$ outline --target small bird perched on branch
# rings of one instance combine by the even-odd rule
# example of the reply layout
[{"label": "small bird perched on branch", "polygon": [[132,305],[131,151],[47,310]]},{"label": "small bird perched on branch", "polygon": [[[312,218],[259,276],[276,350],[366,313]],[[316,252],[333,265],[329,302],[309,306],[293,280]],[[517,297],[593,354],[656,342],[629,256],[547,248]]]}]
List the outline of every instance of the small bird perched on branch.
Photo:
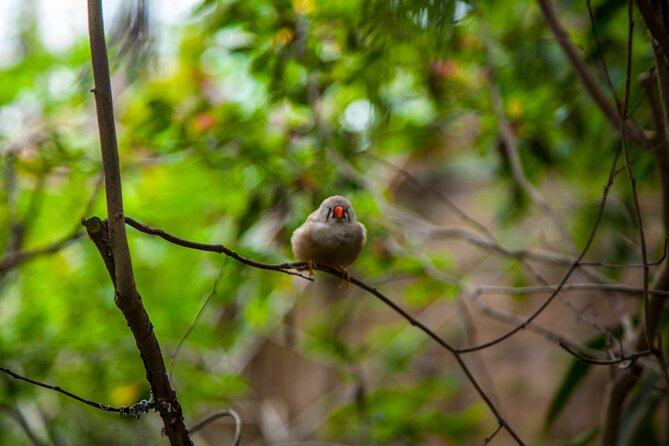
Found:
[{"label": "small bird perched on branch", "polygon": [[311,276],[314,263],[330,266],[341,270],[347,277],[347,287],[349,275],[346,268],[352,264],[359,255],[366,240],[366,228],[362,223],[358,222],[350,202],[343,196],[335,195],[325,199],[317,210],[312,213],[300,227],[295,230],[291,238],[292,251],[297,260],[307,262]]}]

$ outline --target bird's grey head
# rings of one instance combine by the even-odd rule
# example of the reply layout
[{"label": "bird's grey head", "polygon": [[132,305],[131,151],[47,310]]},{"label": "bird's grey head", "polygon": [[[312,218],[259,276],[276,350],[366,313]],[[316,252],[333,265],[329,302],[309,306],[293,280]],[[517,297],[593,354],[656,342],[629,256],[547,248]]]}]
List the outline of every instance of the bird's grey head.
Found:
[{"label": "bird's grey head", "polygon": [[328,221],[351,222],[356,222],[356,216],[349,200],[342,196],[336,195],[327,198],[322,202],[319,208],[317,217],[319,221],[327,222]]}]

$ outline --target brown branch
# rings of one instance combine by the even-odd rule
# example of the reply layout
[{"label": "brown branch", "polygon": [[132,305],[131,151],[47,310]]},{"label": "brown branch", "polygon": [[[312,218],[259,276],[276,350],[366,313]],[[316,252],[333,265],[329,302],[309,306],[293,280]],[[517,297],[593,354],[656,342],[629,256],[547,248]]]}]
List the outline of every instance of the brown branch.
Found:
[{"label": "brown branch", "polygon": [[5,175],[5,187],[9,221],[9,235],[6,247],[6,256],[20,249],[24,233],[23,225],[21,221],[17,207],[17,191],[16,168],[16,155],[14,151],[8,151],[6,156]]},{"label": "brown branch", "polygon": [[4,367],[0,367],[0,371],[10,376],[15,379],[30,383],[34,385],[60,393],[94,408],[108,412],[121,412],[123,408],[117,408],[86,399],[66,390],[61,388],[61,387],[48,384],[29,378]]},{"label": "brown branch", "polygon": [[98,250],[104,262],[114,286],[116,286],[116,279],[115,268],[111,244],[109,237],[108,223],[107,219],[103,220],[97,217],[92,217],[88,219],[82,219],[82,225],[86,228],[87,234]]},{"label": "brown branch", "polygon": [[237,412],[231,409],[226,409],[221,411],[214,413],[208,416],[191,427],[188,431],[192,434],[205,427],[210,423],[220,418],[228,416],[234,419],[235,425],[235,433],[233,439],[232,446],[239,446],[241,438],[241,419]]},{"label": "brown branch", "polygon": [[[172,235],[162,230],[151,227],[126,216],[126,223],[142,232],[160,237],[170,242],[180,246],[203,251],[221,253],[231,257],[243,263],[257,268],[287,273],[291,273],[290,269],[304,269],[307,265],[303,262],[297,262],[274,264],[261,263],[251,260],[220,244],[206,244],[189,241]],[[529,294],[553,292],[559,289],[564,292],[590,290],[617,292],[622,294],[637,295],[643,293],[643,288],[618,284],[577,283],[573,284],[549,285],[522,287],[482,286],[470,293],[475,297],[481,294],[503,293],[508,294]],[[373,294],[382,300],[411,323],[416,326],[441,345],[451,351],[449,344],[386,297],[374,288],[352,277],[351,282]],[[600,361],[601,363],[612,364],[645,355],[648,352],[642,352],[611,360],[590,359],[581,355],[574,353],[578,358],[584,361]],[[341,278],[345,278],[339,270],[323,265],[316,265],[315,269],[320,270]],[[562,347],[574,351],[573,344],[554,334],[552,339]],[[649,289],[649,293],[669,297],[669,291]],[[468,349],[453,349],[458,352],[468,352]],[[524,320],[520,322],[528,324]]]},{"label": "brown branch", "polygon": [[105,38],[101,0],[88,0],[88,20],[91,55],[95,87],[94,90],[105,182],[108,219],[108,230],[114,267],[115,285],[115,302],[123,314],[133,335],[146,371],[146,376],[151,388],[156,407],[163,421],[166,435],[173,446],[192,445],[188,432],[184,423],[181,407],[169,381],[159,344],[148,316],[136,287],[125,229],[119,160],[116,138],[110,77]]},{"label": "brown branch", "polygon": [[[47,245],[42,247],[17,251],[8,251],[4,257],[0,261],[0,277],[5,274],[10,270],[36,258],[45,255],[54,254],[67,246],[72,242],[77,240],[84,235],[78,225],[71,231],[71,232]],[[93,206],[102,184],[102,177],[100,176],[96,183],[94,190],[89,199],[85,207],[82,215],[88,215]],[[33,216],[31,211],[27,215]]]},{"label": "brown branch", "polygon": [[[538,282],[545,283],[545,281],[525,259],[529,258],[555,264],[569,265],[574,261],[573,257],[553,252],[528,249],[516,249],[504,248],[487,227],[466,213],[444,194],[437,189],[424,182],[405,169],[379,157],[363,151],[364,155],[386,167],[394,170],[417,188],[432,195],[441,203],[455,214],[465,223],[482,233],[483,237],[473,231],[455,226],[449,226],[445,227],[435,226],[430,229],[430,236],[440,236],[461,238],[479,247],[496,252],[504,256],[516,259]],[[582,272],[595,280],[603,280],[606,278],[593,271],[585,269]]]},{"label": "brown branch", "polygon": [[[623,411],[623,407],[628,394],[638,381],[643,369],[636,364],[615,379],[609,389],[605,409],[601,441],[602,446],[615,445],[617,441],[618,429]],[[644,329],[654,332],[657,330],[665,300],[658,297],[660,296],[651,296],[649,303],[648,316]],[[666,264],[659,276],[654,283],[652,288],[662,290],[669,290],[669,266]],[[650,348],[645,337],[642,332],[637,338],[636,349],[639,351]]]},{"label": "brown branch", "polygon": [[657,93],[651,86],[647,84],[648,95],[657,135],[654,141],[657,148],[651,152],[655,155],[656,163],[661,182],[662,199],[662,215],[665,234],[669,234],[669,146],[668,142],[669,132],[669,55],[661,51],[657,46],[653,46],[654,54],[656,63],[655,72],[657,83]]},{"label": "brown branch", "polygon": [[[656,77],[658,82],[659,100],[655,97],[655,92],[650,84],[645,84],[647,90],[657,134],[654,143],[658,146],[655,151],[657,168],[661,181],[661,191],[662,215],[665,233],[669,233],[669,154],[667,150],[666,138],[669,125],[669,81],[668,54],[655,44],[653,46],[656,65]],[[635,385],[643,371],[641,367],[635,366],[619,376],[614,380],[608,393],[602,428],[601,444],[607,446],[616,443],[625,401],[629,393]],[[653,295],[647,301],[644,310],[644,323],[638,336],[636,346],[638,350],[650,348],[647,337],[644,333],[656,333],[658,328],[665,300]],[[669,290],[669,266],[666,263],[653,284],[654,289]],[[658,359],[666,380],[669,379],[664,358],[659,356],[662,352],[658,350]]]},{"label": "brown branch", "polygon": [[[661,353],[655,349],[656,339],[656,331],[649,331],[650,307],[650,296],[648,291],[650,276],[648,261],[647,247],[643,222],[636,185],[636,179],[632,171],[629,156],[629,150],[627,138],[627,129],[622,125],[622,121],[626,119],[628,115],[632,65],[634,21],[633,12],[633,2],[628,0],[627,4],[628,22],[628,37],[625,84],[624,97],[621,113],[621,140],[623,151],[626,170],[631,189],[634,209],[638,227],[641,248],[643,267],[643,335],[646,339],[646,343],[659,360]],[[669,377],[667,383],[669,386]]]},{"label": "brown branch", "polygon": [[465,212],[446,195],[436,188],[418,178],[407,170],[389,161],[365,151],[361,154],[376,162],[394,171],[403,177],[411,184],[422,191],[426,191],[434,196],[441,203],[452,212],[461,220],[465,223],[481,232],[490,239],[494,239],[493,235],[487,227]]},{"label": "brown branch", "polygon": [[[490,398],[481,387],[465,363],[461,356],[464,350],[454,348],[421,322],[412,317],[412,316],[398,305],[376,289],[351,276],[350,282],[372,294],[407,320],[411,325],[415,326],[452,354],[472,385],[502,426],[506,429],[518,444],[524,444],[520,438],[511,427],[496,407]],[[328,268],[331,273],[341,274],[336,269]]]},{"label": "brown branch", "polygon": [[[508,294],[515,295],[553,293],[558,290],[562,292],[579,291],[591,291],[614,292],[626,295],[638,296],[643,294],[644,288],[628,285],[608,283],[571,283],[561,285],[559,284],[518,287],[509,287],[492,285],[486,286],[481,286],[474,290],[473,295],[476,296],[480,294]],[[660,296],[664,298],[669,297],[669,290],[652,288],[648,288],[648,292],[652,295]]]},{"label": "brown branch", "polygon": [[3,403],[0,403],[0,410],[4,411],[12,418],[13,418],[20,427],[24,432],[34,446],[43,446],[46,444],[40,440],[29,424],[26,418],[20,410]]},{"label": "brown branch", "polygon": [[658,260],[646,263],[647,264],[614,264],[603,262],[581,262],[580,265],[595,266],[605,267],[610,268],[643,268],[647,266],[657,266],[662,264],[667,257],[667,253],[669,246],[669,238],[665,238],[662,256]]},{"label": "brown branch", "polygon": [[622,130],[621,122],[622,122],[629,136],[638,144],[647,148],[651,146],[651,141],[642,128],[641,128],[632,120],[628,119],[622,120],[618,111],[589,69],[581,57],[576,47],[571,40],[566,30],[560,21],[557,12],[552,4],[550,0],[537,0],[546,21],[572,67],[583,84],[587,92],[608,120],[612,127],[620,131]]},{"label": "brown branch", "polygon": [[[322,271],[344,280],[348,279],[353,284],[373,295],[395,311],[411,324],[419,329],[453,355],[468,379],[498,421],[509,433],[519,445],[525,444],[512,428],[480,385],[462,359],[459,350],[453,347],[428,327],[411,315],[388,297],[375,288],[352,276],[347,277],[347,273],[343,272],[339,269],[316,263],[312,269]],[[187,248],[211,252],[221,253],[247,265],[266,270],[270,270],[289,274],[300,275],[290,270],[303,270],[307,268],[306,262],[298,262],[275,264],[269,264],[253,261],[220,244],[212,245],[193,242],[176,237],[161,230],[149,227],[129,217],[125,217],[126,223],[142,232],[160,237],[167,241]]]},{"label": "brown branch", "polygon": [[601,199],[598,213],[585,245],[576,259],[569,268],[556,288],[551,294],[531,315],[526,318],[524,322],[518,325],[504,334],[494,339],[476,346],[460,349],[459,352],[470,352],[490,347],[507,339],[524,328],[541,314],[550,304],[563,288],[572,274],[577,268],[581,260],[584,258],[593,242],[601,221],[610,189],[613,183],[614,176],[618,159],[620,154],[620,149],[616,153],[615,158],[612,164],[607,184],[605,186]]},{"label": "brown branch", "polygon": [[487,22],[479,7],[481,36],[484,44],[484,56],[489,79],[488,86],[493,112],[496,118],[504,152],[509,163],[512,177],[525,194],[540,208],[542,212],[552,220],[562,239],[569,247],[569,251],[576,253],[576,247],[564,223],[540,191],[530,182],[525,173],[518,149],[518,144],[510,123],[504,111],[501,91],[497,81],[496,68],[492,59],[491,49],[492,45]]},{"label": "brown branch", "polygon": [[56,253],[74,241],[83,236],[83,233],[78,229],[46,246],[38,248],[13,252],[8,252],[0,262],[0,276],[4,275],[11,269],[40,256]]},{"label": "brown branch", "polygon": [[144,224],[125,215],[125,222],[132,227],[146,234],[157,236],[171,243],[184,247],[192,249],[223,254],[249,266],[261,269],[279,271],[287,274],[301,277],[308,280],[312,280],[311,278],[292,270],[306,269],[306,262],[298,262],[275,264],[269,264],[255,261],[245,257],[230,249],[221,244],[207,244],[194,242],[174,236],[160,229],[154,228]]},{"label": "brown branch", "polygon": [[[630,367],[635,359],[642,357],[654,354],[650,349],[625,355],[621,353],[620,357],[605,359],[596,358],[592,356],[587,356],[577,350],[592,350],[587,347],[579,345],[544,327],[534,322],[527,325],[527,328],[555,343],[577,359],[584,362],[596,365],[612,365],[630,361]],[[474,299],[474,303],[479,307],[482,313],[497,320],[514,324],[523,323],[523,318],[515,314],[501,311],[491,307],[483,303],[478,299]],[[516,291],[517,289],[502,287],[490,287],[493,288],[505,288],[505,291]],[[483,292],[485,287],[481,287],[475,291]],[[598,351],[593,351],[588,355],[596,355]],[[641,292],[641,289],[637,289],[637,293]]]},{"label": "brown branch", "polygon": [[[569,340],[561,335],[533,321],[527,325],[527,329],[531,330],[546,339],[559,345],[566,345],[574,351],[580,351],[581,356],[587,354],[595,357],[599,352],[588,347]],[[501,310],[492,307],[486,304],[479,299],[474,299],[473,303],[478,307],[482,314],[499,321],[512,324],[518,324],[523,323],[524,319],[517,314],[505,312]]]},{"label": "brown branch", "polygon": [[649,0],[636,0],[637,6],[650,33],[662,50],[665,55],[669,55],[669,35],[657,15],[657,9],[653,6]]},{"label": "brown branch", "polygon": [[558,345],[580,361],[596,365],[613,365],[622,363],[627,361],[631,362],[638,358],[654,354],[651,350],[647,350],[636,352],[616,358],[610,359],[589,358],[577,352],[570,346],[564,343],[558,342]]},{"label": "brown branch", "polygon": [[484,446],[490,443],[494,438],[501,430],[504,426],[501,424],[499,424],[495,430],[494,429],[493,433],[484,439],[483,446]]}]

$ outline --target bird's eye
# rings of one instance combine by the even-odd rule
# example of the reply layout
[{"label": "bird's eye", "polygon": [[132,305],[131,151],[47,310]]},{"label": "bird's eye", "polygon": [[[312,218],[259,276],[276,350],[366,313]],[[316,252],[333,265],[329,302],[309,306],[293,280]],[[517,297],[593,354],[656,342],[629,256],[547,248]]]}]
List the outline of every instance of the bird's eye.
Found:
[{"label": "bird's eye", "polygon": [[326,219],[326,220],[330,220],[332,216],[333,210],[332,208],[328,208],[328,213]]}]

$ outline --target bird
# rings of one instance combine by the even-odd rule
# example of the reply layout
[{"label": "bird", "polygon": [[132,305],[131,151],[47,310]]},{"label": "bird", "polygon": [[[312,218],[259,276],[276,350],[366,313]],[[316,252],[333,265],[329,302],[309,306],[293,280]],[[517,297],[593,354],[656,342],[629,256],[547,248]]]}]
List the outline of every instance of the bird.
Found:
[{"label": "bird", "polygon": [[366,241],[366,228],[362,223],[358,222],[350,201],[341,195],[334,195],[325,199],[315,211],[311,213],[304,223],[293,232],[291,239],[292,250],[296,259],[307,263],[309,274],[313,276],[313,269],[317,263],[338,269],[345,275],[346,287],[348,287],[350,276],[347,269],[358,257]]}]

